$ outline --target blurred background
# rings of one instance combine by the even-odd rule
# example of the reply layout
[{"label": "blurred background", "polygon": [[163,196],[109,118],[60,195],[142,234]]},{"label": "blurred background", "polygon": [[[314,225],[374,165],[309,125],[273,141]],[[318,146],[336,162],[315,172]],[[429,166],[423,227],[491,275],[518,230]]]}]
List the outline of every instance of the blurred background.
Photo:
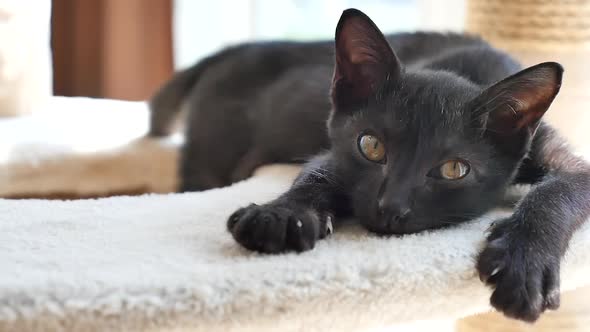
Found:
[{"label": "blurred background", "polygon": [[[590,54],[590,0],[530,0],[522,1],[500,0],[329,0],[322,1],[304,0],[220,0],[216,1],[198,0],[53,0],[51,8],[52,82],[54,95],[97,97],[130,100],[145,100],[176,71],[191,65],[203,57],[226,46],[246,41],[276,39],[307,40],[332,38],[335,25],[342,10],[351,7],[360,8],[370,16],[384,32],[427,30],[450,31],[464,31],[482,36],[498,47],[506,50],[528,65],[550,60],[562,62],[566,69],[564,87],[553,107],[559,111],[549,112],[548,119],[564,132],[577,148],[588,150],[584,142],[590,140],[585,124],[590,125],[590,113],[582,110],[590,108],[590,68],[587,64]],[[34,11],[43,12],[44,8],[39,7]]]},{"label": "blurred background", "polygon": [[104,0],[98,1],[54,0],[52,12],[52,39],[54,75],[53,82],[55,94],[67,96],[86,96],[138,100],[146,99],[175,70],[182,69],[193,64],[201,58],[228,45],[246,41],[276,39],[308,40],[333,38],[335,26],[342,10],[351,7],[360,7],[387,32],[433,29],[460,31],[464,25],[464,0],[433,1],[427,0],[332,0],[323,1],[303,0],[220,0],[216,1],[198,0]]}]

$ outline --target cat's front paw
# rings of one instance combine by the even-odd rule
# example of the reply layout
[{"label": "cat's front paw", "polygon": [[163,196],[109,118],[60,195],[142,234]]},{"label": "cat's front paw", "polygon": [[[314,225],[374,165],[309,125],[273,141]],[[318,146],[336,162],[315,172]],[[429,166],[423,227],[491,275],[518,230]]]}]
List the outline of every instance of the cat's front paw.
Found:
[{"label": "cat's front paw", "polygon": [[252,250],[267,253],[275,253],[292,250],[300,252],[312,249],[315,245],[316,241],[331,234],[333,230],[333,216],[328,213],[321,213],[312,209],[273,203],[259,206],[254,204],[238,210],[229,217],[227,224],[228,229],[236,241],[246,248]]},{"label": "cat's front paw", "polygon": [[553,310],[558,309],[560,300],[559,283],[560,258],[553,245],[544,242],[542,235],[528,229],[515,217],[510,217],[495,224],[488,237],[486,246],[479,256],[477,264],[477,268],[481,280],[494,288],[490,301],[491,305],[509,317],[530,322],[536,321],[542,312],[548,309]]}]

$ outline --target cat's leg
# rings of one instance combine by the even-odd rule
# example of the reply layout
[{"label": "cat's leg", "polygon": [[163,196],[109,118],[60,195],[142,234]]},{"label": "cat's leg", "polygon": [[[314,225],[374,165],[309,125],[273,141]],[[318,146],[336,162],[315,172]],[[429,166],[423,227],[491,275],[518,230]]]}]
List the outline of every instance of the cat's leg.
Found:
[{"label": "cat's leg", "polygon": [[519,183],[531,183],[535,186],[522,200],[511,217],[496,223],[491,230],[487,245],[480,255],[477,266],[481,279],[495,288],[490,302],[494,307],[510,317],[531,321],[535,321],[544,310],[559,308],[559,290],[560,262],[567,249],[571,237],[575,230],[590,217],[590,165],[582,159],[572,154],[563,140],[547,125],[541,124],[535,136],[529,156],[522,165],[516,180]]},{"label": "cat's leg", "polygon": [[240,159],[235,168],[232,172],[231,177],[231,181],[236,182],[241,181],[250,177],[254,172],[257,168],[262,166],[265,164],[270,164],[273,160],[269,157],[269,153],[265,153],[260,149],[254,148],[249,151]]},{"label": "cat's leg", "polygon": [[227,224],[228,229],[238,243],[249,249],[261,252],[274,253],[292,250],[300,252],[313,248],[317,240],[321,239],[332,233],[334,218],[348,214],[348,198],[344,194],[337,178],[330,170],[329,163],[329,157],[325,155],[317,158],[310,162],[295,181],[290,190],[275,200],[263,205],[252,205],[238,210],[229,217]]},{"label": "cat's leg", "polygon": [[208,189],[222,187],[230,184],[226,172],[223,168],[217,168],[215,163],[211,162],[207,156],[200,148],[201,142],[197,142],[189,140],[183,144],[179,168],[179,192],[188,192],[203,191]]},{"label": "cat's leg", "polygon": [[190,101],[191,107],[187,120],[188,125],[181,153],[181,158],[179,166],[180,184],[179,190],[183,192],[192,191],[200,191],[230,185],[232,181],[232,173],[244,155],[255,149],[253,142],[255,133],[247,114],[248,110],[243,104],[238,103],[233,99],[229,97],[224,98],[196,93]]}]

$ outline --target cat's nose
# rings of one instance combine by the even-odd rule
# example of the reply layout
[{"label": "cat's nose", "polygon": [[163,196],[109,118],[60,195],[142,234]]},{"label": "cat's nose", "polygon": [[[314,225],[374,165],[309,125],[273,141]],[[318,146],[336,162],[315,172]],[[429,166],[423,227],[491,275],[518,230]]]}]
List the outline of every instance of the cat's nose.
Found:
[{"label": "cat's nose", "polygon": [[381,214],[394,214],[399,217],[402,218],[408,215],[411,211],[408,205],[400,202],[391,202],[381,198],[378,202],[378,208]]},{"label": "cat's nose", "polygon": [[378,204],[379,212],[382,226],[384,229],[384,231],[394,232],[405,224],[411,211],[409,207],[405,204],[386,202],[384,200],[380,200]]}]

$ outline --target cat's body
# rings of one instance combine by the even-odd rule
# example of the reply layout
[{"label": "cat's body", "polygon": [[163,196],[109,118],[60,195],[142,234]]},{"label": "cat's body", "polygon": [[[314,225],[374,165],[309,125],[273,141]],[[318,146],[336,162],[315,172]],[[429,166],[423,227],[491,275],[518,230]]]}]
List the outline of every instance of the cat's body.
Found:
[{"label": "cat's body", "polygon": [[[306,161],[330,146],[325,125],[331,109],[329,95],[334,63],[333,41],[307,43],[295,42],[270,42],[239,45],[225,50],[206,59],[178,74],[155,95],[151,102],[152,113],[151,134],[156,136],[168,134],[175,115],[185,102],[189,111],[180,171],[181,191],[195,191],[224,186],[249,177],[255,168],[264,164]],[[481,84],[489,84],[517,71],[520,66],[509,57],[495,50],[481,39],[457,34],[425,33],[402,33],[390,35],[388,39],[403,62],[413,68],[442,68],[452,70]],[[477,66],[481,61],[488,61],[490,66]]]},{"label": "cat's body", "polygon": [[385,39],[373,22],[357,10],[346,10],[337,26],[335,43],[268,43],[243,45],[222,52],[175,76],[152,101],[152,136],[168,133],[172,116],[183,102],[188,102],[189,113],[181,172],[183,190],[200,190],[226,185],[249,176],[254,168],[266,163],[297,161],[316,155],[305,167],[289,191],[270,203],[242,208],[229,217],[227,228],[243,247],[263,252],[302,251],[311,249],[317,241],[332,233],[332,224],[343,217],[355,217],[370,231],[385,234],[404,234],[456,224],[478,216],[497,205],[511,183],[536,184],[528,195],[518,204],[512,216],[495,224],[476,266],[482,280],[495,288],[490,303],[510,317],[533,321],[545,310],[559,307],[559,265],[572,233],[590,217],[590,165],[572,154],[553,129],[540,121],[561,87],[562,67],[555,63],[544,63],[521,71],[516,61],[477,38],[455,35],[427,34],[399,34]]}]

